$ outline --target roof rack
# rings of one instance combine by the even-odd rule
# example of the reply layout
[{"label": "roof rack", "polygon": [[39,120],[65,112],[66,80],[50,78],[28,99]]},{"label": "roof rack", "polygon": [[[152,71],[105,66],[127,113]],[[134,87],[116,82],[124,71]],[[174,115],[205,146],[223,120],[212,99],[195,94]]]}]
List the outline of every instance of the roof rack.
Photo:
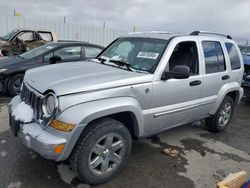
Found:
[{"label": "roof rack", "polygon": [[131,34],[171,34],[171,32],[163,31],[140,31],[136,32],[137,31],[133,32],[129,32],[128,34],[130,35]]},{"label": "roof rack", "polygon": [[192,31],[194,32],[190,33],[190,35],[194,35],[205,34],[209,34],[223,36],[229,39],[231,39],[233,38],[229,35],[227,35],[219,33],[207,31]]}]

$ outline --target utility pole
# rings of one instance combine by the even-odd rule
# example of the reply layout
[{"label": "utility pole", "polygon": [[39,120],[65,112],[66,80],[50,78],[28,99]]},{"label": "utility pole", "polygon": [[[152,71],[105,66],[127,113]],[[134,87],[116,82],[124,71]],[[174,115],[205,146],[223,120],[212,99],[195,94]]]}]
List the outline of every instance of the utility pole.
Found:
[{"label": "utility pole", "polygon": [[134,25],[133,30],[134,33],[136,31],[136,27]]},{"label": "utility pole", "polygon": [[14,8],[14,16],[16,16],[16,10]]},{"label": "utility pole", "polygon": [[246,42],[246,46],[248,46],[248,39]]},{"label": "utility pole", "polygon": [[106,25],[105,21],[104,23],[103,21],[103,29],[105,29]]},{"label": "utility pole", "polygon": [[66,17],[64,15],[64,23],[66,23]]}]

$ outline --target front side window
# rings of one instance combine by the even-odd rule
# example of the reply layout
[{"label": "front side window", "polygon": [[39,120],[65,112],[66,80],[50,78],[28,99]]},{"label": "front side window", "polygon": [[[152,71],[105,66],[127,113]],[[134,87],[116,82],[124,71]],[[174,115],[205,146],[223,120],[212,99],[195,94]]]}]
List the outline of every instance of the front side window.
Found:
[{"label": "front side window", "polygon": [[189,67],[190,69],[190,75],[195,75],[199,74],[199,64],[197,47],[196,42],[186,41],[188,42],[182,42],[176,45],[176,46],[170,58],[169,63],[169,70],[172,71],[173,67],[179,65],[185,65]]},{"label": "front side window", "polygon": [[241,68],[241,64],[239,56],[237,49],[233,43],[225,43],[227,51],[229,55],[231,67],[232,70],[240,69]]},{"label": "front side window", "polygon": [[225,60],[222,48],[220,43],[215,41],[203,41],[202,44],[205,60],[206,74],[214,73],[218,72],[222,72],[226,70],[226,67]]},{"label": "front side window", "polygon": [[43,61],[47,63],[48,62],[50,62],[50,58],[53,57],[53,52],[50,53],[45,56],[44,55]]},{"label": "front side window", "polygon": [[96,47],[92,47],[87,46],[83,47],[85,48],[85,58],[94,58],[103,50],[101,49]]},{"label": "front side window", "polygon": [[34,33],[32,32],[23,32],[19,34],[18,37],[20,39],[23,41],[33,41],[34,39]]},{"label": "front side window", "polygon": [[81,46],[72,46],[70,47],[65,47],[58,50],[54,52],[54,56],[58,56],[61,57],[62,61],[62,62],[69,61],[80,61],[81,59]]},{"label": "front side window", "polygon": [[49,51],[58,46],[55,44],[46,44],[44,45],[43,45],[39,47],[33,49],[20,55],[22,58],[27,59],[31,59],[36,57]]},{"label": "front side window", "polygon": [[110,59],[115,59],[120,61],[127,62],[132,69],[148,72],[149,73],[153,73],[156,68],[161,57],[168,43],[168,40],[160,39],[149,38],[131,37],[126,37],[124,38],[120,38],[117,40],[99,55],[99,57],[104,57]]}]

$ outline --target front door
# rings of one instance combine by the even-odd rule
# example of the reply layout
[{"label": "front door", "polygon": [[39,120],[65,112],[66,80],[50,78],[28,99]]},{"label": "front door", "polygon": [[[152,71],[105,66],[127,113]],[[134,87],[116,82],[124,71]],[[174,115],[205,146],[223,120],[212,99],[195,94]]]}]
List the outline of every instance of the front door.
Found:
[{"label": "front door", "polygon": [[190,69],[190,77],[186,79],[177,79],[171,78],[167,80],[159,80],[153,82],[153,96],[152,101],[153,107],[150,111],[150,117],[151,121],[150,125],[146,128],[146,132],[155,132],[182,124],[192,121],[199,105],[203,84],[203,75],[200,74],[201,67],[199,65],[199,57],[198,52],[197,41],[192,41],[180,42],[176,44],[171,56],[167,64],[166,70],[171,71],[174,66],[179,65],[187,65]]}]

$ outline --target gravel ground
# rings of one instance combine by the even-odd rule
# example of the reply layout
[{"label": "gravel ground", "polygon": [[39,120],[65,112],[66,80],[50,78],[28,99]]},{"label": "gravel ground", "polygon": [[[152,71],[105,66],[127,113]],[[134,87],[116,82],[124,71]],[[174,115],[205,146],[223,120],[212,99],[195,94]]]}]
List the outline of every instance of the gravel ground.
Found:
[{"label": "gravel ground", "polygon": [[[172,188],[191,187],[205,188],[215,187],[215,183],[222,179],[230,173],[245,170],[250,174],[250,103],[242,102],[236,109],[234,117],[229,128],[225,132],[221,133],[213,134],[206,131],[202,123],[198,122],[191,125],[184,125],[153,137],[149,139],[145,139],[133,143],[133,148],[129,163],[123,171],[113,180],[105,184],[97,186],[101,188],[110,187],[120,188],[131,187],[143,188],[148,187],[168,187]],[[34,152],[28,149],[22,145],[19,139],[14,137],[9,128],[8,123],[7,105],[10,99],[0,96],[0,187],[23,187],[27,188],[44,187],[79,187],[91,187],[88,185],[80,182],[75,176],[66,162],[62,163],[58,163],[44,159]],[[163,149],[170,147],[176,149],[180,152],[177,157],[171,157],[162,153]]]}]

